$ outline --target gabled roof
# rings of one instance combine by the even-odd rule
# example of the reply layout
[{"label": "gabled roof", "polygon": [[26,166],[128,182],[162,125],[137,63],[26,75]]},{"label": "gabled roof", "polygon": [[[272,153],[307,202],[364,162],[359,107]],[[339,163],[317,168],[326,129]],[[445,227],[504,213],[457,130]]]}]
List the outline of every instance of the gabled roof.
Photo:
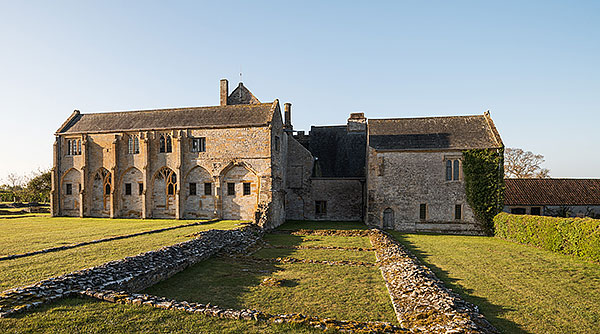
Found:
[{"label": "gabled roof", "polygon": [[244,86],[242,82],[240,82],[237,88],[228,96],[227,101],[227,105],[250,104],[260,104],[260,101]]},{"label": "gabled roof", "polygon": [[600,205],[600,179],[562,179],[547,178],[543,179],[505,179],[505,196],[504,205],[524,205],[531,206],[542,205],[562,206],[585,205]]},{"label": "gabled roof", "polygon": [[442,149],[457,150],[487,148],[501,148],[503,145],[499,135],[488,113],[482,115],[443,117],[409,118],[385,119],[369,119],[368,123],[369,139],[369,145],[373,148],[380,150],[423,150]]},{"label": "gabled roof", "polygon": [[197,128],[220,128],[235,127],[264,126],[270,123],[274,112],[278,104],[278,100],[268,103],[217,106],[148,110],[81,114],[74,112],[67,121],[57,130],[57,134],[82,133],[92,133],[149,130]]}]

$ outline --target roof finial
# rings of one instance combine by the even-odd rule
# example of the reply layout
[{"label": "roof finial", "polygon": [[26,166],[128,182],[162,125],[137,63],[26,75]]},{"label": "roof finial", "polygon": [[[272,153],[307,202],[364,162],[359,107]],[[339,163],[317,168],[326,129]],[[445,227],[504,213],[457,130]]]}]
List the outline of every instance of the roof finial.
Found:
[{"label": "roof finial", "polygon": [[240,78],[240,82],[242,82],[242,67],[240,64],[240,73],[239,74]]}]

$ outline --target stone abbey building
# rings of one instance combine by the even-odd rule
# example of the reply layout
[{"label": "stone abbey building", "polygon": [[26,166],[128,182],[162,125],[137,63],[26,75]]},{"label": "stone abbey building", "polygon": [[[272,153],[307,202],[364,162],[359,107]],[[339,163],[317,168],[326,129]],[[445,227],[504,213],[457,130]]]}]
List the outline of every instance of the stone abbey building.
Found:
[{"label": "stone abbey building", "polygon": [[291,120],[291,104],[285,102],[282,115],[279,100],[262,104],[242,83],[230,93],[227,80],[220,80],[220,106],[82,114],[76,109],[56,132],[52,178],[52,212],[53,216],[201,219],[212,218],[252,220],[270,228],[288,220],[357,220],[372,225],[408,231],[476,232],[475,218],[467,203],[462,172],[462,151],[468,149],[489,149],[502,152],[502,141],[488,113],[472,116],[385,119],[366,119],[363,113],[352,113],[344,126],[312,126],[310,132],[294,131]]}]

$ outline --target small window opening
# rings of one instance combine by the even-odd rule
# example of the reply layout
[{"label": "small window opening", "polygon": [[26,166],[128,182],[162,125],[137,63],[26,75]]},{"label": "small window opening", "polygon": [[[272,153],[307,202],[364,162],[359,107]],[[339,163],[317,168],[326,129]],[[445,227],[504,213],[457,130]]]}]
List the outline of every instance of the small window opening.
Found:
[{"label": "small window opening", "polygon": [[212,195],[212,184],[209,182],[205,183],[204,184],[204,194],[207,195]]},{"label": "small window opening", "polygon": [[532,207],[531,210],[531,215],[539,215],[537,216],[541,215],[541,208],[539,207]]},{"label": "small window opening", "polygon": [[425,220],[427,217],[427,204],[420,204],[420,210],[419,215],[421,220]]},{"label": "small window opening", "polygon": [[227,194],[230,196],[235,196],[235,183],[227,183]]},{"label": "small window opening", "polygon": [[66,185],[66,195],[72,195],[72,184],[68,183]]},{"label": "small window opening", "polygon": [[243,184],[243,195],[246,196],[251,194],[251,183],[247,182],[246,182],[244,183]]},{"label": "small window opening", "polygon": [[141,183],[138,183],[138,195],[143,195],[143,192],[144,188],[143,183],[139,182]]},{"label": "small window opening", "polygon": [[132,193],[132,187],[131,183],[125,183],[125,195],[131,195]]},{"label": "small window opening", "polygon": [[161,153],[165,153],[166,151],[166,146],[165,139],[163,135],[161,135],[159,139],[159,152]]},{"label": "small window opening", "polygon": [[166,139],[166,153],[171,153],[172,151],[172,143],[171,136],[167,136]]},{"label": "small window opening", "polygon": [[189,195],[191,196],[195,196],[196,194],[196,183],[189,183]]},{"label": "small window opening", "polygon": [[315,201],[315,215],[318,216],[325,216],[327,213],[327,201]]},{"label": "small window opening", "polygon": [[203,137],[199,138],[192,138],[191,144],[192,144],[191,148],[191,152],[205,152],[205,138]]},{"label": "small window opening", "polygon": [[280,140],[279,136],[275,136],[274,141],[275,139],[275,151],[279,151],[280,149]]},{"label": "small window opening", "polygon": [[455,219],[457,220],[461,220],[462,218],[462,206],[461,204],[457,204],[456,206],[455,204]]}]

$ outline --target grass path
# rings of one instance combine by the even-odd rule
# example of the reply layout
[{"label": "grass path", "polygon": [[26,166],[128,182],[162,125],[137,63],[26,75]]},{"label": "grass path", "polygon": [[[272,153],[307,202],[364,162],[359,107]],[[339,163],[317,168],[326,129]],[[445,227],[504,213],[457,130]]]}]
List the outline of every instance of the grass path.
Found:
[{"label": "grass path", "polygon": [[482,312],[491,323],[505,333],[594,333],[600,328],[600,265],[586,262],[576,258],[506,241],[496,238],[484,237],[418,234],[405,234],[391,232],[428,266],[451,288],[462,295],[466,300],[479,306]]}]

